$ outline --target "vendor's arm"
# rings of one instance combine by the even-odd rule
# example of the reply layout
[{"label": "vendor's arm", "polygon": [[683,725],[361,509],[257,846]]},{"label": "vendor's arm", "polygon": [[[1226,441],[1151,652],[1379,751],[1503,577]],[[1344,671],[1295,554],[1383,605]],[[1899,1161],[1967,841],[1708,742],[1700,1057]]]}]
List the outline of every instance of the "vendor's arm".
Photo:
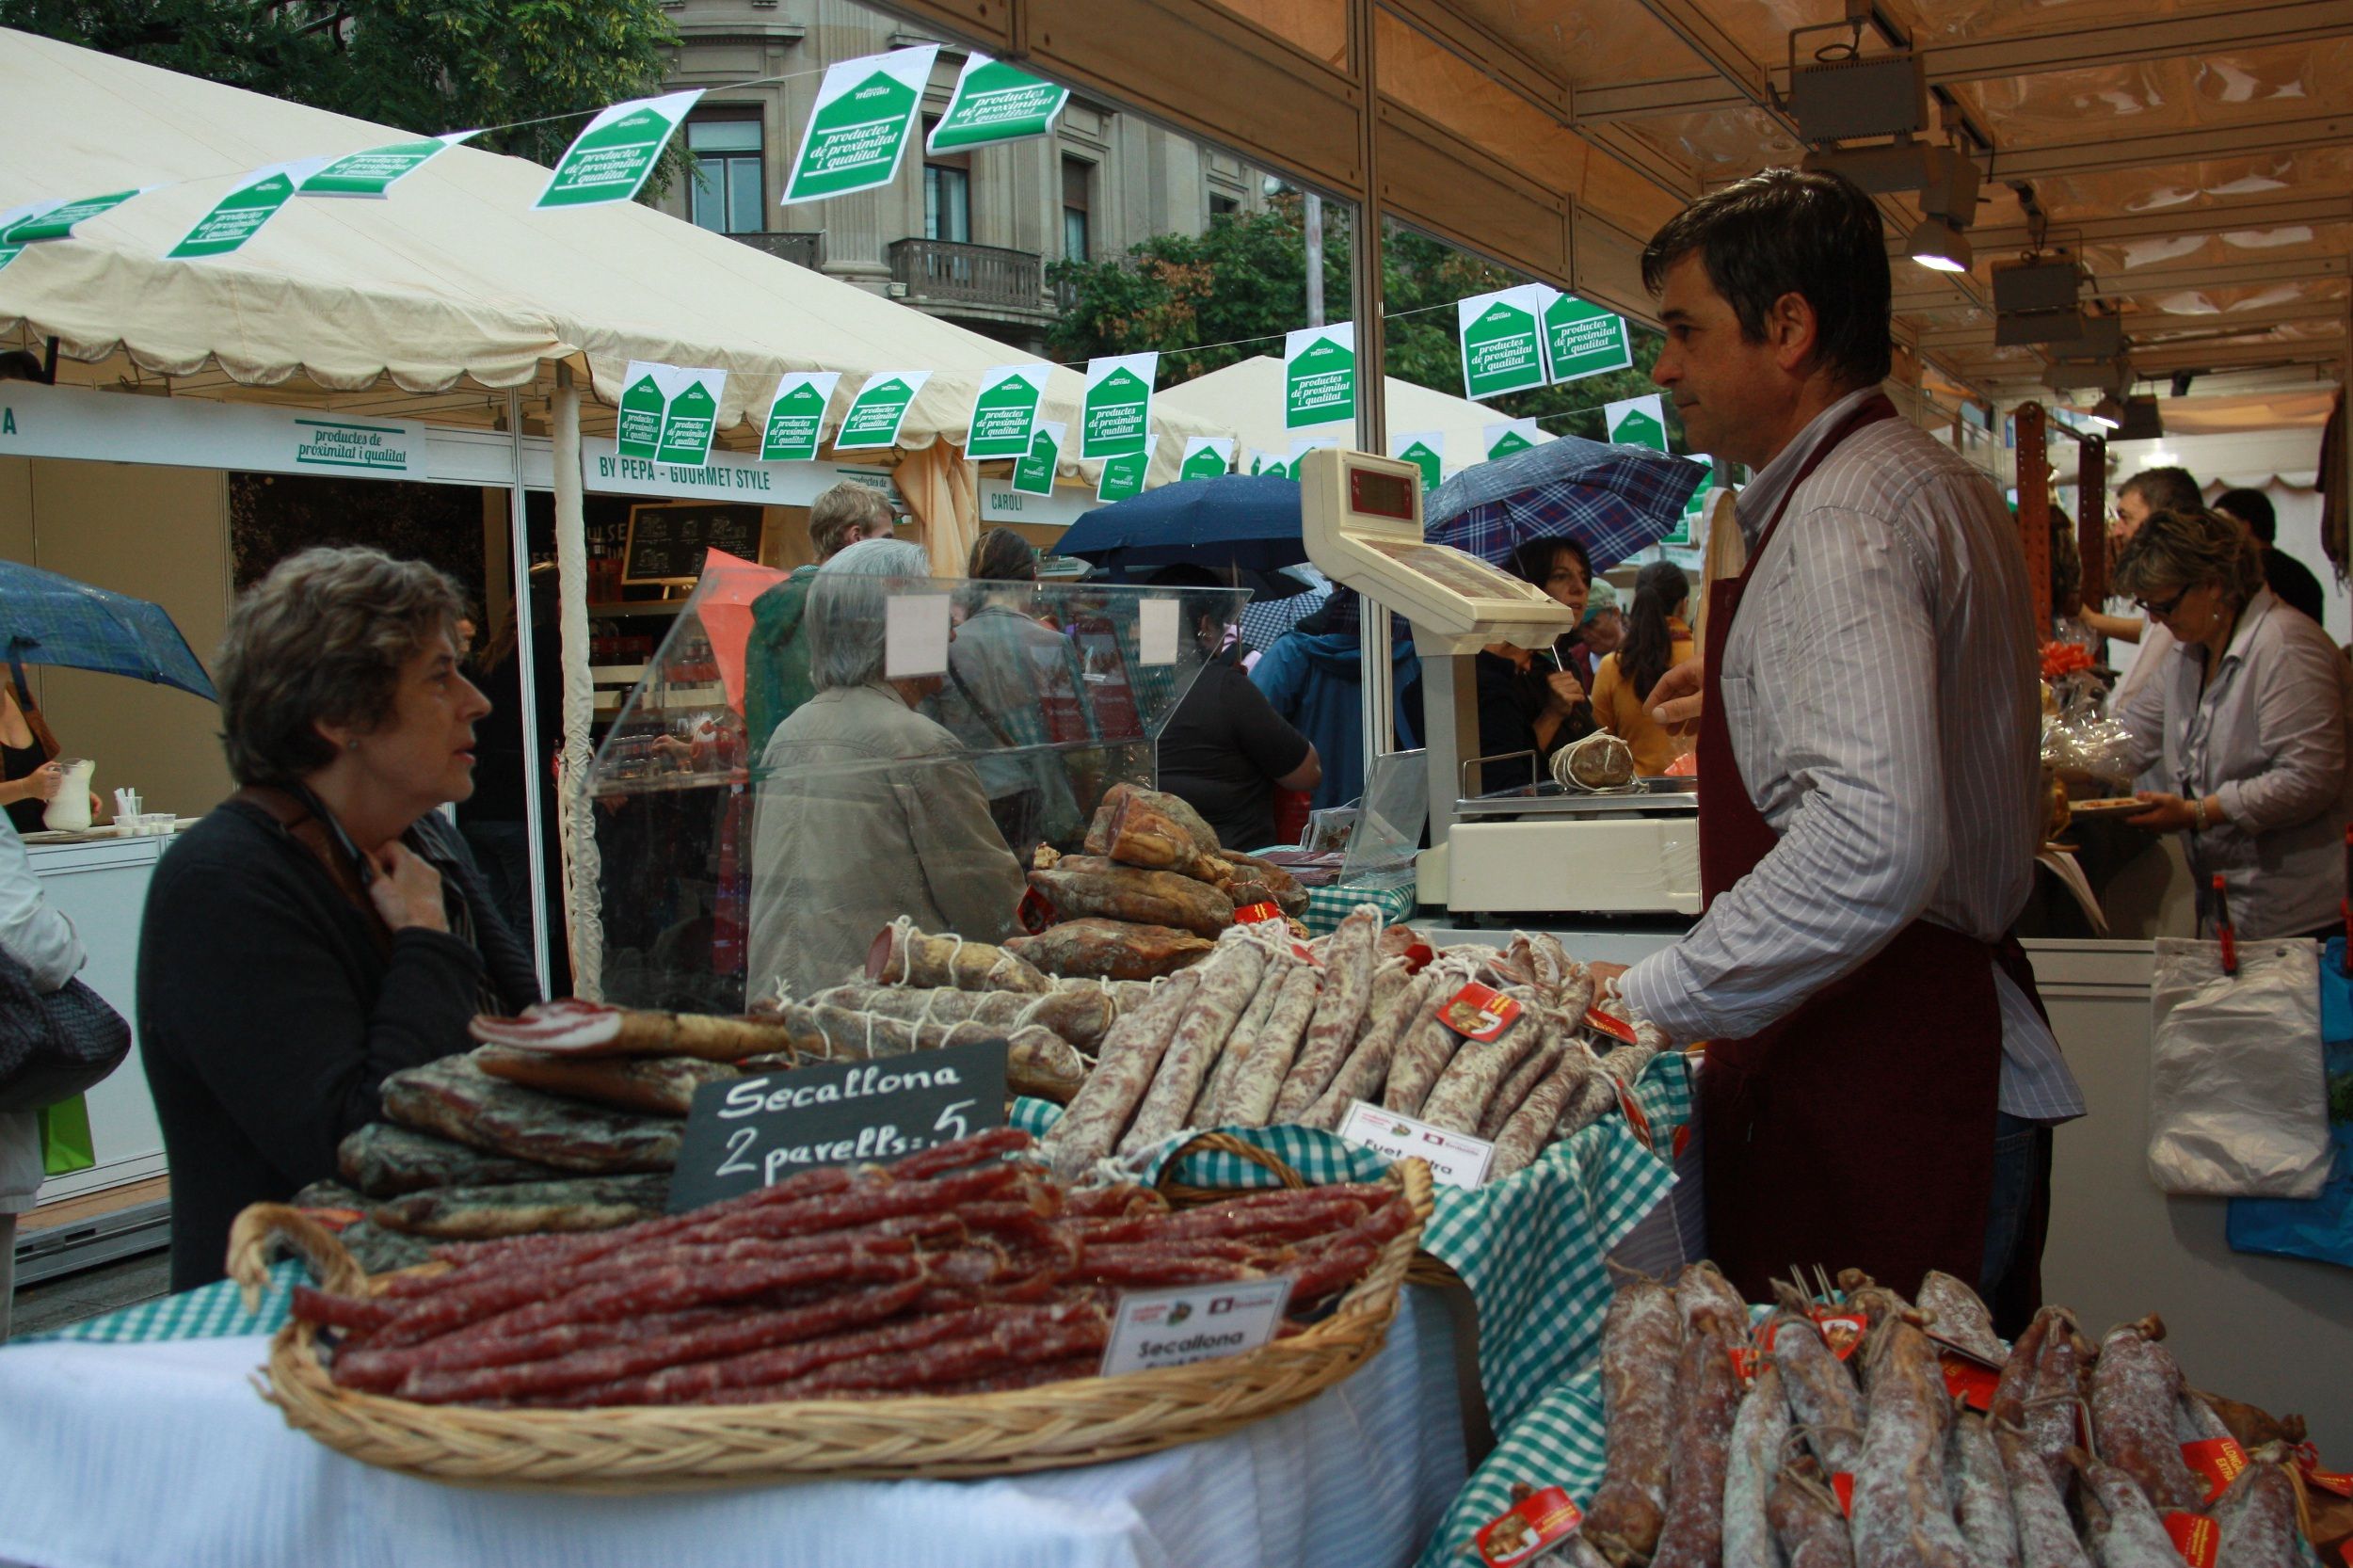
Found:
[{"label": "vendor's arm", "polygon": [[972,767],[955,759],[905,768],[897,786],[905,809],[913,854],[949,930],[974,940],[994,941],[1012,930],[1017,905],[1027,887],[1023,870],[1006,845],[990,814],[986,796]]},{"label": "vendor's arm", "polygon": [[[1803,655],[1756,671],[1769,691],[1727,675],[1718,689],[1736,730],[1752,706],[1769,707],[1780,753],[1809,787],[1771,852],[1725,894],[1681,942],[1633,966],[1621,980],[1629,1005],[1680,1040],[1749,1036],[1868,958],[1926,906],[1946,864],[1947,848],[1929,564],[1913,552],[1903,532],[1841,509],[1823,508],[1785,520],[1788,571],[1760,600],[1795,623],[1785,641]],[[1966,694],[1956,694],[1950,712],[1968,712]]]},{"label": "vendor's arm", "polygon": [[35,990],[45,995],[64,985],[84,965],[86,953],[70,920],[45,900],[26,850],[14,828],[0,822],[0,946],[28,969]]},{"label": "vendor's arm", "polygon": [[2223,781],[2211,798],[2209,809],[2252,836],[2299,824],[2320,815],[2339,798],[2347,763],[2342,656],[2317,637],[2309,639],[2286,638],[2243,698],[2256,703],[2257,734],[2270,764],[2253,777]]},{"label": "vendor's arm", "polygon": [[2101,636],[2137,644],[2143,639],[2148,622],[2137,616],[2117,616],[2086,607],[2081,612],[2081,619]]}]

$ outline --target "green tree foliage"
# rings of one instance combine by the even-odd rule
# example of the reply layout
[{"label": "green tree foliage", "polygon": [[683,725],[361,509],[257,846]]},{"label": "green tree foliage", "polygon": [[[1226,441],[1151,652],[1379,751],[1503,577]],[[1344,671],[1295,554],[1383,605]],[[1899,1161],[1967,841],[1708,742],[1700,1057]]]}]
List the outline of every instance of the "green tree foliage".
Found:
[{"label": "green tree foliage", "polygon": [[659,91],[665,61],[662,51],[678,40],[657,0],[0,0],[0,24],[188,74],[426,135],[560,116],[484,137],[479,145],[552,165],[597,107]]},{"label": "green tree foliage", "polygon": [[[1305,251],[1300,200],[1287,193],[1257,215],[1220,215],[1201,235],[1161,234],[1138,243],[1122,259],[1054,263],[1048,273],[1074,299],[1048,337],[1049,351],[1060,360],[1159,350],[1164,376],[1181,382],[1256,355],[1279,354],[1284,332],[1305,326]],[[1387,375],[1459,396],[1464,385],[1454,301],[1530,280],[1524,276],[1410,229],[1390,225],[1383,250]],[[1490,400],[1499,418],[1534,418],[1554,433],[1604,440],[1602,405],[1657,391],[1648,375],[1664,340],[1637,325],[1630,335],[1635,363],[1630,369]],[[1345,320],[1350,313],[1350,216],[1327,205],[1323,262],[1328,317]],[[1681,423],[1668,405],[1670,438],[1682,448]]]}]

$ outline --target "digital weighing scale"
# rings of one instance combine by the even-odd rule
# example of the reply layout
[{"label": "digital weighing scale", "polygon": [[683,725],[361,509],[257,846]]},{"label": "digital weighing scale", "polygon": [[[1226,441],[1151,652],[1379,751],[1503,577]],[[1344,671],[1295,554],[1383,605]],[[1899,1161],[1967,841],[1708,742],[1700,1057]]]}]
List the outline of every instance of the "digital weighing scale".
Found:
[{"label": "digital weighing scale", "polygon": [[1433,845],[1419,859],[1420,899],[1456,912],[1699,913],[1696,796],[1688,779],[1653,779],[1625,793],[1589,794],[1567,791],[1546,778],[1534,787],[1486,795],[1480,792],[1476,654],[1489,644],[1545,649],[1577,624],[1570,612],[1541,590],[1470,554],[1425,541],[1420,471],[1412,463],[1331,447],[1305,455],[1301,474],[1305,545],[1310,561],[1325,574],[1407,618],[1421,664]]}]

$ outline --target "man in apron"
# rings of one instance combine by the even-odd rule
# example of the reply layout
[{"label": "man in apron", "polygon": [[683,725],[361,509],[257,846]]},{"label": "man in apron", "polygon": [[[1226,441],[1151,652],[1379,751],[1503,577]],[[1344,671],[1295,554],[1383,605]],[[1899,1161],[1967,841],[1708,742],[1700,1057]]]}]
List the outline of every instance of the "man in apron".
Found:
[{"label": "man in apron", "polygon": [[2018,531],[1988,478],[1899,417],[1879,387],[1890,370],[1890,277],[1881,216],[1865,194],[1834,176],[1775,169],[1704,197],[1659,231],[1642,259],[1671,340],[1652,374],[1679,408],[1691,447],[1756,472],[1737,504],[1751,564],[1740,578],[1712,587],[1705,650],[1650,699],[1698,690],[1701,870],[1708,911],[1682,941],[1622,974],[1627,1002],[1683,1042],[1709,1041],[1699,1090],[1711,1253],[1752,1301],[1795,1267],[1860,1268],[1906,1294],[1933,1268],[1978,1285],[2009,1333],[2038,1304],[2052,1124],[2082,1114],[2082,1098],[2042,1016],[2031,972],[2008,929],[2028,894],[2040,835],[2038,650]]}]

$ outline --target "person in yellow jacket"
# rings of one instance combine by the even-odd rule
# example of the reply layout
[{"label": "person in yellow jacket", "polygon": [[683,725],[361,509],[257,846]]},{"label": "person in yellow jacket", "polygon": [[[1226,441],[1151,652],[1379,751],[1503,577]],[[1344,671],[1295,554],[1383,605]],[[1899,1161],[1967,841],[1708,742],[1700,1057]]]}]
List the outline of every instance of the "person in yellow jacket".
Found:
[{"label": "person in yellow jacket", "polygon": [[1671,562],[1657,561],[1643,567],[1638,576],[1632,602],[1625,614],[1625,630],[1623,644],[1596,666],[1592,696],[1593,711],[1599,727],[1623,738],[1632,750],[1640,776],[1663,776],[1681,750],[1674,736],[1660,726],[1641,701],[1668,669],[1694,656],[1694,646],[1688,619],[1690,586],[1686,572]]}]

